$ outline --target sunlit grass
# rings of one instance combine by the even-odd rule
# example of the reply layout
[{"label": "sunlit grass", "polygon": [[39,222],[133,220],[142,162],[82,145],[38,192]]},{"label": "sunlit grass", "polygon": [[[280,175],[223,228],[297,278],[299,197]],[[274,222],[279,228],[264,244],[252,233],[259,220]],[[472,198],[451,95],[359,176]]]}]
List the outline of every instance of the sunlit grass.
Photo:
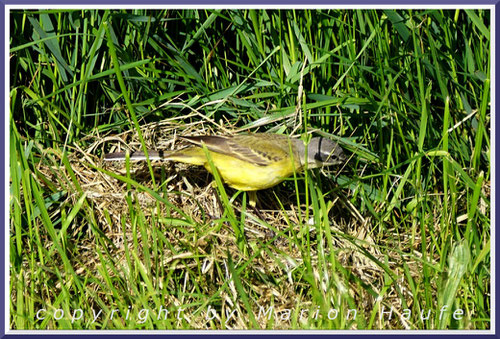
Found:
[{"label": "sunlit grass", "polygon": [[[18,329],[490,329],[490,210],[490,14],[488,10],[267,10],[71,10],[15,11],[11,12],[10,63],[10,221],[10,327]],[[109,168],[100,161],[102,154],[115,147],[136,149],[178,147],[176,135],[250,131],[303,135],[310,132],[335,139],[350,157],[343,168],[301,173],[274,188],[259,193],[259,215],[248,206],[247,194],[229,189],[202,169],[162,163],[128,163]],[[455,310],[463,310],[463,316],[453,316]]]}]

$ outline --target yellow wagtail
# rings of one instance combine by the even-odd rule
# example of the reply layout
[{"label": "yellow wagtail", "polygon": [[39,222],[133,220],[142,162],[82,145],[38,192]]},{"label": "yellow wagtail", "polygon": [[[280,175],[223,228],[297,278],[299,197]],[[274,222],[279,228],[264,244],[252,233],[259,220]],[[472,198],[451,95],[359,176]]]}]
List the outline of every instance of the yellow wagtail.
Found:
[{"label": "yellow wagtail", "polygon": [[[303,141],[299,139],[292,139],[284,135],[265,133],[250,134],[229,136],[202,136],[180,137],[194,145],[179,150],[169,151],[160,151],[148,150],[149,160],[171,160],[196,165],[202,165],[211,173],[211,168],[202,145],[206,146],[213,164],[226,184],[238,190],[249,191],[250,195],[250,205],[255,206],[256,196],[254,191],[269,188],[281,182],[295,172],[299,172],[305,168],[315,168],[327,165],[337,165],[343,163],[345,157],[342,150],[338,144],[328,139],[321,137],[312,138],[306,147]],[[126,152],[106,153],[103,160],[125,160]],[[130,160],[146,160],[144,152],[137,151],[129,154]]]}]

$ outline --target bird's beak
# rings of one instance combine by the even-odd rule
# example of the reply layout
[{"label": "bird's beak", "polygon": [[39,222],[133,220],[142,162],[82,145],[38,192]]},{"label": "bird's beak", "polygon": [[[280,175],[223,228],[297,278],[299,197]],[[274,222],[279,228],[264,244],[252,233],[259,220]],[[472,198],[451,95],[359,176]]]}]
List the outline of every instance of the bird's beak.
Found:
[{"label": "bird's beak", "polygon": [[324,162],[323,161],[323,165],[327,166],[332,165],[337,165],[345,163],[345,162],[347,159],[347,158],[343,152],[340,153],[336,152],[338,153],[334,152],[337,150],[333,150],[330,156],[326,158]]}]

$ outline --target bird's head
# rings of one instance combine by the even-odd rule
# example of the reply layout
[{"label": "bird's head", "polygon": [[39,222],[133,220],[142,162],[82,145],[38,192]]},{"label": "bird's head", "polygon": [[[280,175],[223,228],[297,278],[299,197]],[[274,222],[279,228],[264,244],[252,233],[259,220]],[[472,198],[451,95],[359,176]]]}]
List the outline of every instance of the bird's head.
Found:
[{"label": "bird's head", "polygon": [[[322,137],[313,137],[307,145],[307,162],[308,168],[315,168],[325,166],[335,165],[339,165],[345,162],[346,158],[341,147],[335,142],[329,139]],[[299,152],[301,159],[302,164],[305,165],[306,162],[305,157],[306,157],[305,146],[299,148]]]}]

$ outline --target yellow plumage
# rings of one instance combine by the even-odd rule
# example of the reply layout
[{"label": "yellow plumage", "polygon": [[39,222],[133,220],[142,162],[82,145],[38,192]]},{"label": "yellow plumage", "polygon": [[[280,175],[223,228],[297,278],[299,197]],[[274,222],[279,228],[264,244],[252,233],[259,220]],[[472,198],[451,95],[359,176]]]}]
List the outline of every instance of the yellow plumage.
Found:
[{"label": "yellow plumage", "polygon": [[262,139],[262,134],[253,134],[230,137],[191,137],[185,139],[198,145],[181,150],[165,154],[164,159],[177,161],[195,165],[203,165],[208,171],[212,172],[201,143],[205,144],[214,165],[225,183],[236,189],[246,191],[252,191],[264,189],[274,186],[293,174],[294,170],[299,171],[301,167],[299,156],[294,150],[292,144],[286,136],[263,134],[267,138]]},{"label": "yellow plumage", "polygon": [[[246,191],[252,191],[264,189],[274,186],[293,174],[293,164],[289,157],[265,166],[257,165],[253,163],[223,154],[211,151],[208,151],[211,159],[225,183],[236,189]],[[165,159],[196,165],[203,165],[210,173],[212,171],[203,149],[198,147],[191,147],[185,150],[168,155]]]}]

